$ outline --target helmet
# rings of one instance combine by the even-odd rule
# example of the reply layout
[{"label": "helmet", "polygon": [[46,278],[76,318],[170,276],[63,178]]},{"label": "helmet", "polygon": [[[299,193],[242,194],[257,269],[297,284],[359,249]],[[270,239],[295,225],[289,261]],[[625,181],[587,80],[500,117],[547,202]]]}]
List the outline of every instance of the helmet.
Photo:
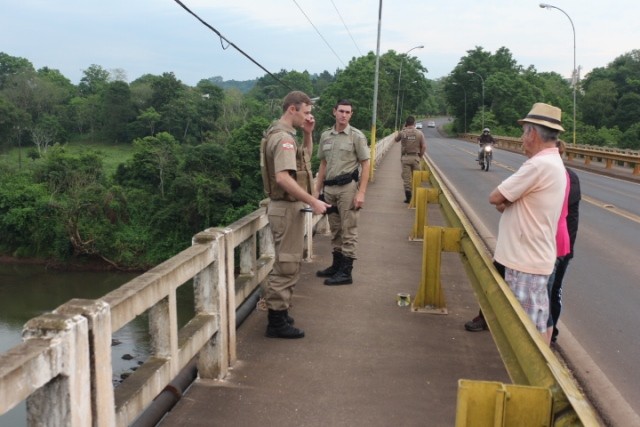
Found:
[{"label": "helmet", "polygon": [[488,128],[484,128],[483,130],[483,134],[484,132],[489,133],[490,133],[490,129]]}]

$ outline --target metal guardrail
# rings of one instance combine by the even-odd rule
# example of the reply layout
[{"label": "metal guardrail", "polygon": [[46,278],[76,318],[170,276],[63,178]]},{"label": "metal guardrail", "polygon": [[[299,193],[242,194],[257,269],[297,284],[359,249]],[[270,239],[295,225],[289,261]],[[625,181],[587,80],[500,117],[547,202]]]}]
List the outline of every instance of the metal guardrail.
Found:
[{"label": "metal guardrail", "polygon": [[[576,145],[567,144],[565,156],[569,162],[579,158],[584,159],[584,164],[589,165],[594,161],[603,162],[606,170],[612,169],[615,163],[631,169],[631,173],[636,176],[640,174],[640,151],[636,150],[629,150],[578,144]],[[522,152],[522,142],[520,138],[493,136],[497,143],[498,147],[512,151]],[[478,134],[464,134],[460,137],[473,143],[477,142]]]},{"label": "metal guardrail", "polygon": [[439,190],[439,202],[449,226],[462,229],[460,240],[462,261],[500,354],[511,379],[514,384],[547,388],[551,391],[552,399],[553,425],[557,427],[564,426],[599,426],[598,417],[589,402],[579,389],[568,370],[558,359],[542,339],[540,335],[505,282],[493,266],[490,253],[471,224],[465,212],[472,212],[470,207],[457,201],[450,189],[451,185],[446,180],[435,165],[427,157],[427,163],[431,173],[429,177],[431,185]]}]

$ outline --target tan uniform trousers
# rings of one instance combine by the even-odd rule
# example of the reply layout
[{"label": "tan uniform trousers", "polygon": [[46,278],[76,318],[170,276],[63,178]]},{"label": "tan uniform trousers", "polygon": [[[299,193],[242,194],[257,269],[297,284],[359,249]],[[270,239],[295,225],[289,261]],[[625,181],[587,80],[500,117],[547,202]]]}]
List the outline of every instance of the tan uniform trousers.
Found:
[{"label": "tan uniform trousers", "polygon": [[333,213],[329,214],[328,219],[332,235],[332,247],[341,251],[343,255],[356,260],[357,236],[357,224],[359,216],[359,210],[355,210],[353,201],[358,190],[358,186],[357,182],[353,181],[351,183],[340,186],[325,186],[324,191],[325,201],[333,206],[337,206],[339,213]]},{"label": "tan uniform trousers", "polygon": [[299,278],[304,245],[304,213],[300,211],[304,206],[303,202],[270,201],[267,210],[268,217],[274,241],[275,251],[275,261],[272,270],[267,278],[263,296],[268,309],[281,311],[289,308],[294,288]]},{"label": "tan uniform trousers", "polygon": [[413,171],[421,171],[421,159],[419,154],[406,154],[401,156],[402,171],[401,175],[403,180],[404,190],[407,191],[412,191],[412,181]]}]

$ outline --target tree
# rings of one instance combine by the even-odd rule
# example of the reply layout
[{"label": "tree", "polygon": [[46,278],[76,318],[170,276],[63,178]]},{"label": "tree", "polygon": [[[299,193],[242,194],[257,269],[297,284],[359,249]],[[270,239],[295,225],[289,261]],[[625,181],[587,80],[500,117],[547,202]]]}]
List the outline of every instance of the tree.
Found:
[{"label": "tree", "polygon": [[149,128],[150,133],[151,137],[155,135],[155,126],[157,122],[161,119],[161,115],[152,107],[149,107],[140,114],[136,119],[142,122],[145,126]]},{"label": "tree", "polygon": [[214,131],[216,123],[222,112],[222,106],[225,96],[222,89],[207,80],[202,80],[196,85],[196,90],[200,97],[196,102],[197,124],[197,135],[200,141],[204,140],[204,135],[208,132]]},{"label": "tree", "polygon": [[322,94],[329,85],[335,81],[335,76],[327,71],[326,70],[318,75],[312,75],[311,80],[313,88],[312,95],[315,96],[321,96]]},{"label": "tree", "polygon": [[[457,118],[456,122],[457,130],[461,131],[463,126],[459,118],[464,116],[465,112],[464,96],[466,92],[467,113],[473,110],[475,117],[466,120],[472,124],[468,129],[479,131],[482,127],[481,115],[484,110],[486,127],[489,123],[488,118],[496,119],[492,124],[494,131],[500,131],[507,135],[520,133],[516,121],[531,108],[532,103],[543,102],[558,106],[565,112],[570,111],[571,101],[571,91],[566,81],[556,73],[537,73],[533,66],[525,69],[514,60],[510,51],[503,47],[492,54],[477,46],[475,49],[467,51],[467,55],[461,59],[445,83],[444,92],[451,109]],[[566,115],[562,123],[571,125],[572,120]],[[484,85],[484,98],[482,93]]]},{"label": "tree", "polygon": [[8,100],[0,93],[0,144],[8,140],[12,133],[14,128],[16,115],[18,110],[16,106],[12,102]]},{"label": "tree", "polygon": [[46,114],[31,127],[30,132],[32,141],[36,145],[39,157],[42,157],[47,151],[50,145],[53,145],[61,131],[60,125],[57,119],[53,116]]},{"label": "tree", "polygon": [[87,97],[75,97],[70,100],[69,107],[76,126],[76,131],[81,134],[88,131],[92,136],[99,126],[100,122],[100,113],[102,105],[100,95],[95,94]]},{"label": "tree", "polygon": [[102,108],[101,112],[103,129],[106,136],[116,142],[121,141],[125,141],[128,139],[127,124],[136,116],[131,101],[131,94],[127,83],[120,81],[115,81],[104,86],[102,94]]},{"label": "tree", "polygon": [[231,137],[231,131],[243,125],[249,117],[250,108],[247,106],[248,97],[244,97],[238,89],[231,88],[225,90],[224,97],[221,107],[221,113],[217,121],[218,127],[224,134],[225,138]]},{"label": "tree", "polygon": [[629,149],[640,150],[640,121],[633,124],[625,131],[620,140],[620,147]]},{"label": "tree", "polygon": [[623,132],[639,121],[638,116],[637,96],[640,96],[640,50],[634,50],[616,58],[605,67],[594,69],[586,76],[582,84],[584,91],[584,119],[587,124],[596,126],[619,127]]},{"label": "tree", "polygon": [[582,112],[582,117],[585,123],[591,124],[597,128],[613,124],[613,117],[615,112],[618,96],[615,84],[609,80],[598,80],[589,85],[589,90],[585,92],[580,105]]},{"label": "tree", "polygon": [[139,188],[152,192],[158,190],[162,199],[165,195],[166,183],[174,178],[179,162],[179,147],[175,139],[170,133],[161,132],[156,135],[134,140],[133,143],[135,152],[131,160],[119,166],[115,178],[116,182],[121,185]]},{"label": "tree", "polygon": [[257,117],[250,120],[245,124],[234,130],[227,146],[228,155],[231,168],[230,179],[230,185],[232,193],[231,198],[234,207],[239,207],[249,204],[257,208],[257,202],[264,197],[264,193],[261,174],[259,148],[263,133],[267,129],[269,122],[263,118]]},{"label": "tree", "polygon": [[102,67],[95,64],[93,64],[83,71],[83,75],[78,86],[81,95],[86,96],[98,94],[103,90],[109,81],[110,77],[110,73]]},{"label": "tree", "polygon": [[174,73],[164,73],[151,81],[152,95],[150,102],[153,107],[162,114],[164,113],[170,103],[180,97],[183,93],[185,89],[184,85],[175,77]]},{"label": "tree", "polygon": [[640,122],[640,94],[632,92],[622,94],[618,102],[618,103],[614,117],[614,121],[617,126],[619,126],[620,130],[625,131],[631,127],[635,123]]},{"label": "tree", "polygon": [[3,52],[0,52],[0,90],[4,88],[5,83],[8,77],[25,72],[33,73],[35,70],[31,62],[24,58],[18,57],[14,57]]},{"label": "tree", "polygon": [[[427,96],[431,88],[431,83],[423,76],[427,70],[415,57],[400,55],[393,51],[389,51],[380,57],[380,69],[378,81],[378,94],[376,110],[376,127],[378,136],[382,136],[395,126],[396,112],[402,103],[402,115],[416,114]],[[373,99],[376,56],[372,51],[365,56],[355,58],[351,60],[345,69],[337,72],[335,79],[322,93],[316,109],[316,120],[321,128],[333,125],[334,121],[332,114],[333,107],[339,99],[346,98],[352,102],[354,107],[354,114],[350,124],[366,132],[371,126],[371,121],[373,114]],[[398,75],[402,64],[402,76]],[[400,76],[400,83],[401,87],[397,87]],[[398,88],[401,92],[398,100]]]}]

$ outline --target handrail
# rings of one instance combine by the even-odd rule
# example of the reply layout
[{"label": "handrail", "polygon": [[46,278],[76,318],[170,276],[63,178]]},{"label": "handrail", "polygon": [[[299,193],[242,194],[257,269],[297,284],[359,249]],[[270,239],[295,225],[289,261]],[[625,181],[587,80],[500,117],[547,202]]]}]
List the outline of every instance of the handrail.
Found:
[{"label": "handrail", "polygon": [[[265,206],[223,228],[209,228],[195,235],[190,247],[97,300],[71,300],[49,313],[30,320],[25,327],[25,342],[0,355],[0,416],[25,399],[29,402],[28,425],[37,425],[45,416],[57,418],[50,425],[68,425],[72,427],[130,425],[194,357],[198,356],[198,373],[201,378],[222,379],[236,360],[235,311],[264,281],[272,268],[275,250]],[[148,313],[151,353],[141,366],[114,389],[112,382],[111,344],[113,334],[143,313]],[[178,328],[176,291],[189,282],[194,286],[194,315],[183,328]],[[306,231],[307,248],[312,247],[313,227],[327,216],[308,214]],[[393,134],[379,141],[375,162],[379,163],[392,144]]]},{"label": "handrail", "polygon": [[502,358],[511,379],[515,384],[545,387],[551,390],[553,401],[554,426],[582,425],[587,426],[599,426],[597,415],[586,398],[574,382],[570,373],[542,340],[540,335],[505,282],[493,266],[490,255],[465,213],[470,207],[462,208],[450,190],[451,186],[427,156],[427,164],[431,171],[430,178],[431,186],[440,189],[439,201],[448,223],[463,230],[461,241],[463,264]]},{"label": "handrail", "polygon": [[[565,151],[567,159],[570,162],[579,157],[584,158],[584,164],[589,165],[594,160],[604,160],[605,164],[605,169],[612,169],[614,162],[619,162],[628,165],[632,170],[632,175],[636,176],[640,174],[640,150],[634,150],[595,146],[578,144],[576,145],[567,144]],[[497,143],[498,147],[513,151],[522,152],[522,143],[521,138],[509,137],[493,136]],[[471,142],[477,142],[478,134],[471,134],[470,133],[460,135],[461,138]]]},{"label": "handrail", "polygon": [[[265,209],[261,208],[223,229],[208,229],[194,236],[193,245],[175,256],[97,300],[72,300],[52,312],[29,321],[25,330],[31,332],[24,337],[27,341],[0,355],[0,414],[6,413],[22,400],[28,400],[28,425],[35,425],[47,416],[63,420],[50,424],[77,426],[123,426],[131,424],[194,356],[199,355],[198,371],[201,378],[222,378],[227,372],[235,353],[235,336],[229,332],[235,329],[235,308],[259,286],[271,269],[274,251]],[[144,312],[148,313],[151,354],[137,370],[114,389],[112,382],[111,344],[113,334]],[[192,281],[194,289],[194,316],[179,330],[177,322],[176,289]],[[239,252],[239,275],[235,278],[235,250]],[[67,338],[63,341],[51,332],[55,327]],[[85,363],[73,362],[78,355],[85,355]],[[63,386],[49,387],[52,380],[60,381]],[[66,325],[76,323],[81,326],[73,328]],[[68,396],[73,397],[73,403],[67,404]],[[63,368],[51,370],[59,363]]]}]

